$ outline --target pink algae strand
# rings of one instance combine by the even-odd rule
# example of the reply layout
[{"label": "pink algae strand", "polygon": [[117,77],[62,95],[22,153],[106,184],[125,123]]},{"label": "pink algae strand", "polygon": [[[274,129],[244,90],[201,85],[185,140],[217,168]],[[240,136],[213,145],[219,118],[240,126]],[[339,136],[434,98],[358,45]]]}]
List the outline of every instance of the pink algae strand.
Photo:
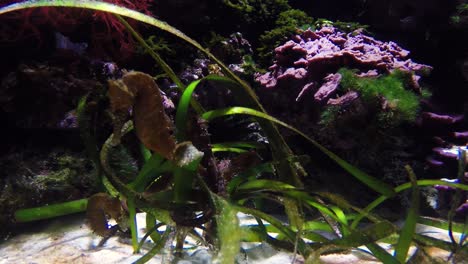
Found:
[{"label": "pink algae strand", "polygon": [[[97,11],[90,11],[82,9],[70,8],[48,7],[27,9],[13,12],[0,17],[0,41],[15,41],[22,38],[33,37],[40,41],[41,37],[40,27],[49,26],[60,32],[65,33],[71,32],[79,26],[87,23],[91,25],[91,34],[90,39],[95,53],[107,53],[110,49],[112,54],[117,52],[124,57],[132,53],[135,44],[123,25],[118,20],[113,14]],[[124,7],[150,15],[151,0],[105,0],[103,1]],[[14,3],[23,2],[17,0],[0,0],[0,7]],[[129,22],[133,27],[137,27],[139,24],[131,20]]]}]

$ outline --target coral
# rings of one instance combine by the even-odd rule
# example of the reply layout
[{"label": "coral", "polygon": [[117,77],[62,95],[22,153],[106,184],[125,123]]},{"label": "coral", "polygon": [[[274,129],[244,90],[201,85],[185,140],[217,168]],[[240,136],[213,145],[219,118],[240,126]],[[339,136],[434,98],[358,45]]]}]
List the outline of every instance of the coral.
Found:
[{"label": "coral", "polygon": [[[136,45],[130,33],[126,29],[124,25],[120,23],[116,17],[112,14],[101,12],[96,12],[92,15],[94,20],[101,21],[105,23],[105,29],[100,28],[93,22],[92,35],[92,41],[98,48],[99,46],[101,52],[105,51],[115,43],[115,40],[119,40],[119,55],[123,56],[127,56],[132,53]],[[122,0],[104,0],[104,1],[125,7],[148,14],[151,14],[149,10],[152,0],[138,0],[134,1]],[[138,28],[137,23],[130,20],[130,25],[135,28]],[[103,45],[103,40],[106,46]],[[117,55],[117,52],[113,53]]]},{"label": "coral", "polygon": [[[69,8],[43,7],[19,11],[0,18],[0,25],[9,25],[7,26],[0,26],[0,41],[12,41],[21,38],[26,38],[31,35],[35,38],[40,39],[44,36],[42,30],[44,27],[51,27],[55,30],[62,32],[72,32],[80,26],[87,25],[91,26],[89,39],[91,39],[92,46],[95,54],[101,53],[111,55],[127,56],[133,52],[135,44],[130,35],[114,15],[99,11],[91,12],[85,10]],[[149,14],[150,0],[138,0],[134,1],[122,0],[104,0],[104,1]],[[1,1],[0,6],[21,2],[17,0],[7,0]],[[134,21],[130,21],[131,25],[136,27],[138,25]],[[14,21],[21,21],[15,25]],[[110,49],[113,54],[108,54]]]},{"label": "coral", "polygon": [[[49,25],[58,30],[64,32],[68,32],[67,28],[74,27],[77,23],[77,18],[84,16],[84,10],[68,9],[64,13],[62,9],[51,7],[42,7],[40,8],[35,8],[23,10],[7,14],[1,17],[0,18],[0,37],[1,41],[14,41],[31,35],[40,40],[42,35],[41,31],[41,27],[45,25]],[[0,6],[4,6],[15,3],[23,2],[19,0],[0,0]]]}]

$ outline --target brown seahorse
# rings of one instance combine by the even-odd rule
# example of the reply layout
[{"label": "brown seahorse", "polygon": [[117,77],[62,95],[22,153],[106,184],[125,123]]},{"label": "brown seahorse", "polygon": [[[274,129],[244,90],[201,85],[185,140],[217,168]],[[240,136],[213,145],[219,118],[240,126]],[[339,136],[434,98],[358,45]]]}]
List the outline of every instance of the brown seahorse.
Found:
[{"label": "brown seahorse", "polygon": [[172,122],[165,112],[163,102],[163,97],[159,89],[152,76],[141,72],[127,72],[119,80],[109,80],[109,91],[108,93],[111,105],[111,109],[114,116],[114,130],[113,145],[120,143],[121,129],[129,114],[129,109],[133,109],[133,121],[137,136],[140,140],[147,148],[160,154],[169,160],[173,158],[172,155],[176,145],[176,142],[173,136],[173,126]]},{"label": "brown seahorse", "polygon": [[105,193],[97,193],[90,197],[88,200],[87,210],[86,215],[88,223],[93,232],[98,235],[103,237],[107,237],[111,236],[116,232],[116,227],[109,226],[108,220],[113,219],[119,223],[124,217],[125,213],[122,207],[120,200],[109,195]]}]

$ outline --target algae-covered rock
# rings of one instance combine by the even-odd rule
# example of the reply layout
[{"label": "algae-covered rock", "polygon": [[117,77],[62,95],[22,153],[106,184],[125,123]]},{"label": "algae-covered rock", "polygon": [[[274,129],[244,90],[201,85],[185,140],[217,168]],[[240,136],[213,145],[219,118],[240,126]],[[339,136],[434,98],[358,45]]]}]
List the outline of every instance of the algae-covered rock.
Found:
[{"label": "algae-covered rock", "polygon": [[[419,83],[421,76],[427,74],[432,68],[427,65],[415,63],[408,58],[409,52],[393,42],[382,42],[359,31],[355,31],[347,34],[333,27],[324,27],[316,32],[308,29],[275,49],[275,63],[269,67],[269,72],[262,74],[257,74],[256,79],[263,88],[260,92],[265,98],[265,102],[275,102],[271,111],[279,114],[294,122],[298,115],[306,114],[305,118],[309,118],[309,126],[318,121],[316,117],[321,115],[331,107],[339,107],[341,112],[356,112],[357,108],[351,109],[359,103],[363,111],[356,113],[355,117],[361,118],[361,122],[367,123],[374,118],[382,127],[391,124],[398,124],[402,121],[414,122],[418,111],[419,100],[424,94]],[[354,71],[344,70],[339,68],[350,68]]]},{"label": "algae-covered rock", "polygon": [[63,202],[83,198],[88,196],[97,191],[97,179],[96,172],[91,162],[81,152],[75,152],[61,148],[55,148],[48,151],[30,148],[28,149],[20,149],[7,153],[0,157],[0,166],[2,169],[0,173],[0,227],[0,238],[14,231],[13,226],[14,222],[13,213],[18,209],[27,208]]},{"label": "algae-covered rock", "polygon": [[[370,174],[393,184],[406,183],[407,175],[403,165],[410,164],[420,173],[424,163],[417,160],[418,148],[411,129],[415,124],[420,110],[420,100],[426,96],[421,81],[422,77],[432,69],[430,66],[413,62],[409,57],[409,52],[392,41],[385,42],[376,39],[359,30],[347,33],[332,27],[328,26],[318,30],[306,30],[276,48],[274,64],[268,68],[269,72],[257,74],[256,79],[260,83],[259,95],[269,113],[289,123],[311,136],[346,160]],[[335,171],[332,164],[319,162],[311,167],[319,185],[333,191],[344,192],[359,203],[373,196],[340,171]],[[311,152],[298,142],[299,151]],[[321,174],[317,169],[323,167],[327,171]],[[320,155],[313,160],[321,160]],[[295,136],[291,132],[287,137]]]},{"label": "algae-covered rock", "polygon": [[271,30],[264,32],[260,37],[260,44],[258,49],[260,60],[264,63],[269,63],[273,57],[273,52],[274,48],[280,44],[285,41],[290,37],[298,32],[299,28],[307,26],[312,24],[313,19],[304,12],[300,10],[294,9],[290,9],[279,14],[279,15],[275,23],[276,27]]}]

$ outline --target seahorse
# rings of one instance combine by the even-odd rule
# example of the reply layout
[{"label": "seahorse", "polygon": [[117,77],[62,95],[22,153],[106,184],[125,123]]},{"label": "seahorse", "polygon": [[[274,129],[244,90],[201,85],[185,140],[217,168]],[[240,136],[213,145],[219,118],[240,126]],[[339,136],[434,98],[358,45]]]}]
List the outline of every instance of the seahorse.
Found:
[{"label": "seahorse", "polygon": [[100,236],[105,237],[109,237],[115,232],[116,228],[115,226],[110,226],[108,222],[109,219],[113,219],[119,223],[124,216],[124,211],[121,204],[120,200],[105,193],[97,193],[90,197],[88,201],[87,211],[86,214],[88,223],[93,232]]}]

